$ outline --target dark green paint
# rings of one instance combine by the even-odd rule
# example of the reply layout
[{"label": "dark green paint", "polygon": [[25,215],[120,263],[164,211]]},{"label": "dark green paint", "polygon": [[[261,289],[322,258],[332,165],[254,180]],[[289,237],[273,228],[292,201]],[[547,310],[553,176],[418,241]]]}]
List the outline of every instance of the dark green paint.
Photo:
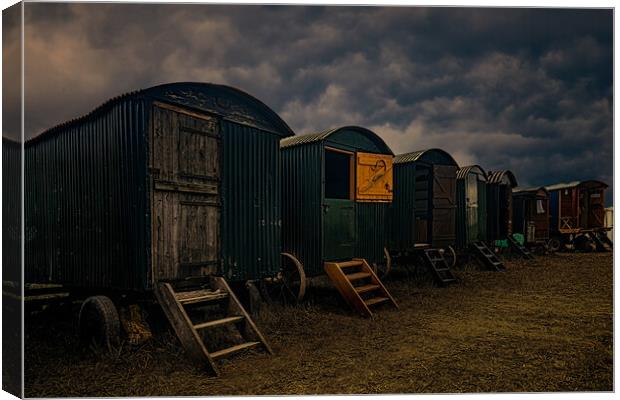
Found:
[{"label": "dark green paint", "polygon": [[324,254],[324,260],[328,261],[337,260],[350,259],[356,256],[356,240],[357,236],[356,227],[356,215],[355,202],[351,200],[333,199],[324,199],[324,234],[323,238]]},{"label": "dark green paint", "polygon": [[154,101],[160,101],[217,117],[221,128],[222,191],[221,273],[233,280],[245,280],[274,275],[280,267],[281,225],[279,139],[293,134],[289,127],[268,107],[248,94],[226,86],[196,83],[179,83],[158,86],[124,95],[110,100],[87,115],[48,130],[25,143],[26,183],[25,193],[26,223],[26,281],[59,283],[67,286],[108,290],[142,290],[150,288],[151,177],[148,169],[150,116]]}]

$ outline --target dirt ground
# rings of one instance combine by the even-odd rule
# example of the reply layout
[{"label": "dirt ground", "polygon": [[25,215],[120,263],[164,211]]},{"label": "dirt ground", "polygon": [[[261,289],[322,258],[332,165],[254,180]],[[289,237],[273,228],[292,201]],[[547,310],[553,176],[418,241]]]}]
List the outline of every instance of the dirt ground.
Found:
[{"label": "dirt ground", "polygon": [[560,254],[539,257],[533,262],[508,262],[504,273],[467,269],[455,272],[461,281],[446,288],[436,288],[400,271],[385,282],[399,304],[400,310],[382,308],[371,321],[353,315],[331,288],[311,288],[308,300],[299,306],[263,308],[261,317],[257,321],[275,352],[273,357],[255,351],[220,362],[220,378],[211,378],[188,365],[180,346],[169,333],[156,334],[155,339],[137,348],[124,345],[111,354],[80,349],[75,334],[75,309],[49,311],[26,319],[26,397],[91,396],[326,394],[581,391],[613,391],[613,259],[610,253],[591,254]]}]

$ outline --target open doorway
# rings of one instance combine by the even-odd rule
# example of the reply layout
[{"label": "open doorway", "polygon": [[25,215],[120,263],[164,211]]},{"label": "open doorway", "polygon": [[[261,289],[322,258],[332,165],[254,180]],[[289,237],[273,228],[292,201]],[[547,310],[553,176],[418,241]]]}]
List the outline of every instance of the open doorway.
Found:
[{"label": "open doorway", "polygon": [[348,259],[354,257],[356,224],[354,195],[354,153],[336,149],[326,148],[324,162],[324,201],[323,205],[324,217],[323,237],[324,243],[324,259],[333,260]]}]

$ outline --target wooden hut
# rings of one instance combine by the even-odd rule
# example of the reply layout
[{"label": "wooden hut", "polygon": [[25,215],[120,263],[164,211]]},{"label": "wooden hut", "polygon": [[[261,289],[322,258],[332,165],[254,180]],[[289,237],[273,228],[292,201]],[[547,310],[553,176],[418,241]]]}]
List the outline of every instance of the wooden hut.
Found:
[{"label": "wooden hut", "polygon": [[609,186],[601,181],[593,180],[585,180],[551,185],[546,187],[550,197],[550,211],[551,217],[550,234],[552,238],[551,247],[556,248],[567,245],[580,244],[585,248],[592,246],[601,249],[611,248],[611,243],[604,233],[609,229],[605,227],[605,189]]},{"label": "wooden hut", "polygon": [[549,225],[550,221],[549,206],[549,192],[543,187],[524,188],[518,187],[513,190],[513,233],[518,233],[524,236],[524,244],[531,247],[534,246],[546,245],[549,239]]}]

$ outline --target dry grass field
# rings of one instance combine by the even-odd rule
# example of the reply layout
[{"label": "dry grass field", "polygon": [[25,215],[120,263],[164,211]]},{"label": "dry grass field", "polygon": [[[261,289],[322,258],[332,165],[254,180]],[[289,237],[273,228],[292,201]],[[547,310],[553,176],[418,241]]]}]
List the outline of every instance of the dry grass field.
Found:
[{"label": "dry grass field", "polygon": [[310,291],[308,301],[296,307],[270,307],[257,321],[275,351],[275,357],[258,352],[245,354],[220,363],[220,378],[209,377],[187,365],[181,347],[169,333],[157,333],[154,340],[137,348],[123,346],[111,354],[79,349],[75,332],[76,307],[43,313],[26,319],[26,396],[108,396],[284,394],[507,392],[572,391],[613,391],[613,261],[610,253],[591,254],[561,254],[539,257],[533,262],[507,262],[507,272],[498,273],[469,269],[455,272],[461,281],[447,288],[438,288],[411,279],[401,273],[385,282],[399,303],[400,310],[383,308],[372,321],[352,315],[333,290],[319,287]]}]

